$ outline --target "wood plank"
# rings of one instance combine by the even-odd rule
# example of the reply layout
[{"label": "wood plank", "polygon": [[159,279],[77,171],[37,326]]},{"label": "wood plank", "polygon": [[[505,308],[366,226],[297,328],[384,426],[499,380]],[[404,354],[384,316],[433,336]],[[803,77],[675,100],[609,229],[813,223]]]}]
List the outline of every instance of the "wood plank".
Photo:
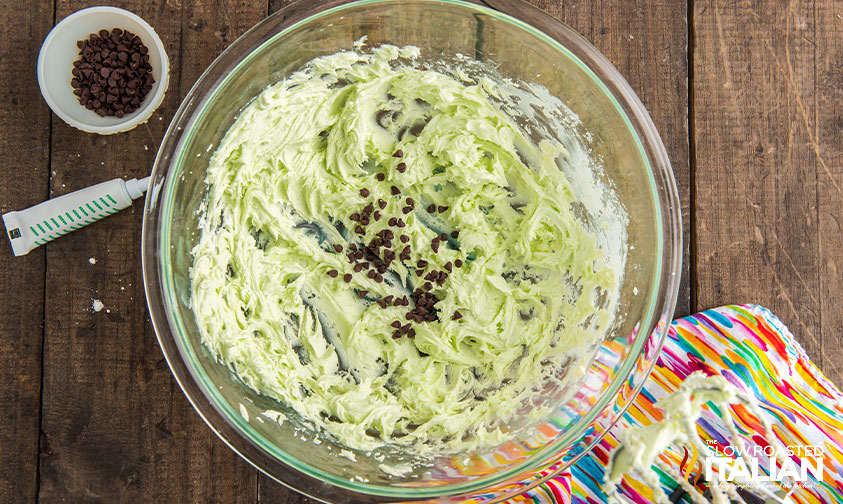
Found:
[{"label": "wood plank", "polygon": [[[140,232],[142,205],[138,200],[132,207],[47,245],[47,300],[42,429],[49,448],[41,456],[40,502],[93,500],[115,502],[166,497],[175,479],[185,479],[177,464],[179,449],[184,450],[186,434],[179,432],[169,410],[182,410],[180,391],[172,383],[155,340],[148,328],[140,266]],[[176,105],[178,89],[172,80],[166,101],[149,122],[128,133],[111,136],[99,136],[76,131],[54,117],[53,151],[51,189],[54,196],[116,177],[141,177],[149,172],[157,138],[162,137],[166,122],[158,117],[169,116]],[[117,6],[133,11],[148,21],[161,36],[174,68],[178,63],[180,9],[165,5],[119,2]],[[57,20],[92,4],[66,0],[57,2]],[[105,307],[99,312],[92,311],[92,299],[100,299]]]},{"label": "wood plank", "polygon": [[[828,361],[822,347],[820,260],[820,227],[818,223],[818,180],[826,197],[834,196],[834,187],[817,158],[818,117],[827,142],[834,140],[834,106],[819,107],[815,99],[818,83],[815,60],[824,61],[829,72],[839,72],[839,53],[816,43],[816,28],[841,22],[831,16],[831,1],[764,2],[760,1],[723,3],[715,0],[697,0],[694,5],[694,104],[696,158],[696,193],[698,310],[728,303],[756,303],[768,307],[784,321],[821,369]],[[829,233],[839,224],[839,199],[823,202]],[[832,300],[840,297],[839,283],[823,282]],[[817,19],[814,6],[825,5],[826,18]],[[825,258],[840,257],[840,247],[829,253]],[[834,36],[833,30],[822,29],[826,37]],[[839,312],[839,302],[827,308]]]},{"label": "wood plank", "polygon": [[[42,426],[47,450],[42,450],[40,498],[43,502],[71,501],[134,502],[255,502],[256,491],[255,471],[225,446],[194,412],[168,370],[148,318],[142,283],[140,258],[142,203],[136,201],[132,208],[47,245],[47,304]],[[228,42],[215,36],[227,26],[232,37],[265,15],[266,4],[253,7],[255,15],[247,16],[247,3],[203,2],[187,6],[187,2],[128,0],[116,4],[140,15],[154,27],[164,42],[171,60],[171,83],[165,102],[149,122],[128,133],[105,137],[80,133],[54,118],[52,194],[65,193],[112,177],[140,177],[149,174],[157,146],[179,102],[201,70]],[[59,19],[96,1],[59,0],[57,7]],[[98,313],[91,310],[92,299],[100,299],[105,307]]]},{"label": "wood plank", "polygon": [[[3,281],[0,297],[0,384],[0,483],[0,503],[34,503],[37,495],[37,468],[39,447],[42,328],[44,309],[44,249],[37,249],[22,257],[13,257],[7,238],[0,238],[2,250],[0,257],[0,277]],[[49,145],[50,113],[40,94],[36,78],[36,63],[41,43],[51,28],[53,16],[52,0],[33,0],[25,10],[10,2],[0,3],[0,19],[4,32],[0,39],[0,124],[4,124],[0,139],[0,151],[4,160],[0,182],[0,214],[21,209],[40,202],[46,197],[49,177],[49,151],[43,147]]]},{"label": "wood plank", "polygon": [[690,235],[691,223],[690,204],[690,183],[691,175],[689,161],[688,118],[687,1],[655,0],[644,2],[633,0],[607,0],[596,2],[545,0],[533,0],[534,4],[558,18],[576,30],[600,50],[627,80],[650,114],[667,150],[679,190],[683,229],[683,261],[678,299],[675,314],[678,318],[691,312]]},{"label": "wood plank", "polygon": [[839,3],[816,2],[811,22],[814,32],[810,39],[814,42],[816,83],[813,104],[814,115],[808,117],[807,121],[817,163],[817,190],[819,234],[821,343],[824,356],[822,371],[839,387],[843,385],[843,353],[840,348],[843,335],[843,310],[840,305],[843,294],[843,115],[839,106],[843,101],[843,68],[840,63],[843,52],[843,13]]}]

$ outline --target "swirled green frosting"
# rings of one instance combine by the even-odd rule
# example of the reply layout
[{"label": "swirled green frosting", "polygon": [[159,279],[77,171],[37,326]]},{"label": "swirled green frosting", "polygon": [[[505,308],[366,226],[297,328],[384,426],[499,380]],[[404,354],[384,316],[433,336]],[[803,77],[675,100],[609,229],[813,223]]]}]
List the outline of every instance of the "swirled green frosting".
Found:
[{"label": "swirled green frosting", "polygon": [[[543,391],[572,376],[565,364],[601,336],[582,327],[589,317],[610,318],[595,306],[601,290],[611,289],[616,279],[602,260],[594,237],[574,215],[570,187],[554,160],[565,152],[555,141],[534,142],[496,103],[495,84],[485,79],[470,84],[414,63],[418,49],[383,46],[367,53],[345,52],[313,60],[305,69],[266,89],[244,109],[212,156],[206,179],[209,193],[201,238],[194,251],[191,303],[205,344],[252,389],[283,402],[345,446],[365,450],[389,443],[419,450],[456,451],[500,442],[512,433],[505,427],[514,416],[544,416]],[[392,248],[399,257],[406,246],[411,252],[393,260],[379,278],[353,268],[366,260],[347,257],[348,252],[372,242],[387,228],[395,232]],[[406,320],[416,288],[435,297],[434,320]],[[380,215],[364,227],[353,217],[371,202]],[[446,279],[423,289],[426,274],[450,269]],[[409,306],[384,302],[407,297]],[[403,220],[404,228],[389,225],[392,217]],[[431,244],[443,233],[447,235],[438,248]],[[413,330],[396,330],[395,321]],[[428,263],[420,275],[418,260]]]}]

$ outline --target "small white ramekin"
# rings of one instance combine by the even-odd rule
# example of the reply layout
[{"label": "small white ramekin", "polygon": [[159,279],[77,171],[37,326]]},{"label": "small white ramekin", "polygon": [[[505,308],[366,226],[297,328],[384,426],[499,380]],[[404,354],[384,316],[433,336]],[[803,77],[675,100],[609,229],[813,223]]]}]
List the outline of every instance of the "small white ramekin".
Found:
[{"label": "small white ramekin", "polygon": [[[127,131],[147,121],[163,100],[169,81],[169,61],[162,42],[152,27],[137,15],[116,7],[101,6],[80,10],[65,18],[52,29],[41,46],[37,66],[38,83],[44,99],[55,114],[68,124],[85,132],[107,135]],[[91,34],[104,29],[109,31],[113,28],[119,28],[137,34],[149,50],[149,62],[156,82],[137,111],[120,118],[108,116],[102,117],[81,105],[71,85],[73,63],[80,57],[77,41],[85,39]]]}]

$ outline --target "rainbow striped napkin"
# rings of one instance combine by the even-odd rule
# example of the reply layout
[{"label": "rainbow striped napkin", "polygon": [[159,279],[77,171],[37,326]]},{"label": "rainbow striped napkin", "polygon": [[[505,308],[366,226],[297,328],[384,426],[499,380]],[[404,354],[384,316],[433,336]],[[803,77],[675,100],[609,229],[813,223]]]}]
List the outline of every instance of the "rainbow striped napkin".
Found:
[{"label": "rainbow striped napkin", "polygon": [[[517,498],[514,502],[598,504],[607,502],[601,486],[605,467],[611,452],[619,443],[613,434],[624,428],[645,425],[662,418],[662,413],[653,403],[675,391],[684,377],[699,369],[710,375],[719,374],[747,393],[755,396],[782,444],[793,449],[792,459],[796,467],[801,467],[802,457],[808,457],[811,466],[822,460],[822,478],[817,478],[808,470],[806,480],[799,479],[791,498],[796,503],[843,503],[843,394],[812,363],[785,325],[767,309],[756,305],[724,306],[676,320],[672,324],[662,353],[642,392],[620,421],[595,449],[582,458],[574,467],[537,488]],[[722,449],[729,446],[729,434],[719,416],[710,407],[698,422],[698,431],[706,442]],[[623,479],[620,491],[631,502],[645,504],[652,503],[652,490],[630,475]],[[739,431],[761,447],[766,445],[765,440],[751,437],[761,429],[755,419],[732,406]],[[661,456],[662,461],[688,473],[683,465],[687,455],[671,449]],[[677,482],[658,470],[664,491],[669,495],[677,488]],[[760,467],[768,469],[762,454]],[[687,497],[680,502],[691,502]]]}]

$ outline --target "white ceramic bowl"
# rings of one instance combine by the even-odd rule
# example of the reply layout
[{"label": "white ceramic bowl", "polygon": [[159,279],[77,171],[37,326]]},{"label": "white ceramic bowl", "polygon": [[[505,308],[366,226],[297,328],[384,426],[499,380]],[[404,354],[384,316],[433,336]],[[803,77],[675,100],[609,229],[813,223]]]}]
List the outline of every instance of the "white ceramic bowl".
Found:
[{"label": "white ceramic bowl", "polygon": [[[37,65],[37,76],[42,95],[52,111],[66,123],[85,132],[108,135],[127,131],[147,121],[163,100],[169,81],[169,62],[162,42],[152,27],[138,16],[128,11],[113,7],[101,6],[80,10],[65,18],[53,28],[46,38],[41,48]],[[108,116],[102,117],[81,105],[71,85],[73,63],[80,57],[77,42],[103,29],[109,30],[113,28],[120,28],[137,34],[149,50],[149,60],[155,83],[141,105],[136,111],[121,118]]]}]

